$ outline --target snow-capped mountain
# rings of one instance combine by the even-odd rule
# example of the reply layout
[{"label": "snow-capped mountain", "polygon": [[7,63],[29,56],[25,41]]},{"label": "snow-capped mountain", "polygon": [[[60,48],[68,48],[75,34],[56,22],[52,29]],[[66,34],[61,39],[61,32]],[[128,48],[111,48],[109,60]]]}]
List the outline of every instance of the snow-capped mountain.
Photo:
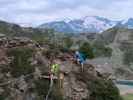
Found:
[{"label": "snow-capped mountain", "polygon": [[119,23],[115,26],[117,26],[126,28],[131,29],[133,29],[133,18],[128,18],[130,19],[123,20]]},{"label": "snow-capped mountain", "polygon": [[83,24],[82,25],[84,29],[88,32],[92,32],[90,31],[95,32],[101,32],[116,25],[117,21],[113,21],[102,17],[94,16],[92,17],[86,17],[81,20],[83,20]]},{"label": "snow-capped mountain", "polygon": [[51,28],[55,30],[56,31],[60,32],[64,32],[71,33],[72,32],[73,34],[73,31],[69,24],[67,22],[63,21],[56,21],[54,22],[46,23],[42,25],[39,26],[39,28]]},{"label": "snow-capped mountain", "polygon": [[56,21],[48,23],[45,23],[39,26],[39,28],[53,28],[55,31],[69,33],[79,33],[90,32],[94,33],[95,32],[99,33],[104,31],[115,26],[120,26],[124,27],[122,26],[129,28],[133,28],[133,19],[131,18],[127,20],[117,21],[113,21],[109,19],[97,16],[86,16],[86,17],[79,19],[72,20],[68,21],[62,20],[64,21]]}]

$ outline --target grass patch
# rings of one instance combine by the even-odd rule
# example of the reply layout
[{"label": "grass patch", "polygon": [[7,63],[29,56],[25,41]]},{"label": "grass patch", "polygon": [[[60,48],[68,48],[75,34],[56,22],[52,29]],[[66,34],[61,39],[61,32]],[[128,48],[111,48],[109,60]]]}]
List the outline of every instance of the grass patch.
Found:
[{"label": "grass patch", "polygon": [[128,94],[123,96],[123,100],[133,100],[133,94]]}]

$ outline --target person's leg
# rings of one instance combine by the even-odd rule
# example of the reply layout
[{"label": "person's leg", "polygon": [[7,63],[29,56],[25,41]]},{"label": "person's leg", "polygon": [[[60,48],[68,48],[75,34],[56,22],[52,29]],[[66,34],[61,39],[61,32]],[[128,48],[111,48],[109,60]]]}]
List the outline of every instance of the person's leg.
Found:
[{"label": "person's leg", "polygon": [[80,60],[81,70],[83,71],[84,70],[83,61]]},{"label": "person's leg", "polygon": [[83,65],[81,60],[80,59],[79,63],[81,67],[81,70],[83,70]]},{"label": "person's leg", "polygon": [[81,63],[82,71],[84,70],[83,62]]},{"label": "person's leg", "polygon": [[80,64],[80,59],[77,59],[77,64]]}]

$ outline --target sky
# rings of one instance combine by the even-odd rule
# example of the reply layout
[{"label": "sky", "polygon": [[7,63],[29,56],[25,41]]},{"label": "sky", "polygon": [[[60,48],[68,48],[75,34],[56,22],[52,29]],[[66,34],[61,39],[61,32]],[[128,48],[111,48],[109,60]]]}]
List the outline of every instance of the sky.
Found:
[{"label": "sky", "polygon": [[133,12],[132,14],[133,8],[133,0],[0,0],[0,20],[2,20],[15,23],[22,25],[29,26],[36,26],[40,24],[57,20],[63,20],[76,19],[81,18],[87,16],[100,16],[112,19],[113,20],[119,20],[126,19],[132,17],[133,17]]}]

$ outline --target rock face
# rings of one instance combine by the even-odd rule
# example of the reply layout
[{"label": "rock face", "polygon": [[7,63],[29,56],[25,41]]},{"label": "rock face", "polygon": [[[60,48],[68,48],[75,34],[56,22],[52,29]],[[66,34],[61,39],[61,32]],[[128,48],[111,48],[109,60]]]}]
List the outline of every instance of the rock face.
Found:
[{"label": "rock face", "polygon": [[[129,29],[123,28],[113,27],[115,28],[112,28],[106,31],[101,34],[100,34],[99,38],[97,35],[97,40],[101,42],[101,41],[107,45],[108,46],[112,48],[113,52],[112,51],[112,55],[109,59],[108,57],[107,63],[108,61],[110,65],[111,63],[112,73],[114,73],[114,76],[118,77],[116,78],[127,79],[133,79],[132,77],[129,77],[133,75],[133,70],[132,72],[133,66],[132,68],[133,64],[133,37],[132,33],[133,35],[133,29]],[[104,60],[101,57],[102,61]],[[107,66],[105,67],[110,67],[108,66]]]},{"label": "rock face", "polygon": [[[133,30],[125,29],[118,29],[116,33],[116,37],[115,35],[114,40],[110,45],[111,46],[113,50],[112,57],[111,57],[114,68],[115,69],[117,70],[115,72],[117,77],[127,79],[133,79],[129,76],[131,75],[131,76],[133,75],[132,68],[132,64],[133,60],[129,60],[132,59],[133,55],[131,52],[132,52],[133,48],[133,39],[131,35],[132,35],[133,31]],[[120,72],[123,71],[122,73]],[[126,62],[128,63],[125,63]]]},{"label": "rock face", "polygon": [[[21,38],[17,38],[9,39],[5,38],[7,39],[1,39],[1,47],[0,52],[2,52],[0,58],[5,60],[5,64],[1,63],[2,60],[0,62],[0,96],[1,100],[44,100],[45,96],[47,95],[50,83],[49,82],[50,61],[46,56],[47,55],[43,55],[43,49],[38,48],[34,42],[28,39]],[[111,98],[113,98],[110,100],[120,100],[119,92],[118,90],[112,82],[112,81],[108,80],[108,78],[103,77],[103,75],[97,72],[93,66],[88,64],[84,64],[84,69],[85,70],[81,71],[81,66],[73,62],[72,59],[68,59],[62,60],[64,56],[62,55],[63,56],[55,60],[56,61],[60,62],[60,73],[64,74],[63,76],[63,80],[54,80],[54,84],[52,90],[51,94],[50,92],[49,100],[99,100],[96,98],[104,98],[107,100]],[[14,48],[31,48],[35,50],[30,58],[28,58],[28,62],[23,59],[25,62],[23,63],[20,53],[25,52],[21,54],[26,54],[24,53],[28,51],[22,51],[18,53],[16,51],[14,56],[12,56],[8,55],[7,51]],[[15,56],[19,58],[19,64],[16,60],[16,65],[14,65],[19,67],[10,67]],[[19,76],[14,76],[13,74],[17,72],[11,73],[15,69],[13,68],[17,68],[17,71],[20,71]],[[25,67],[24,63],[25,64],[28,64],[26,63],[30,63],[32,66]],[[21,68],[20,63],[24,64],[23,65],[25,69]],[[25,57],[26,60],[28,56],[28,53]],[[21,70],[26,72],[28,73],[21,72]],[[29,67],[33,69],[33,70],[29,69]],[[6,43],[8,44],[3,44]]]},{"label": "rock face", "polygon": [[[81,69],[80,66],[77,66],[73,64],[72,63],[71,68],[72,70],[68,73],[69,74],[65,76],[64,81],[64,85],[63,83],[64,87],[64,94],[66,98],[66,99],[70,100],[68,99],[73,100],[82,100],[88,98],[89,98],[90,91],[87,89],[87,85],[84,81],[80,81],[83,79],[81,78],[85,78],[81,75],[84,73],[84,74],[86,73],[87,77],[88,76],[87,74],[90,74],[94,77],[96,77],[96,72],[93,68],[92,66],[85,66],[86,68],[85,67],[85,72],[82,72],[81,73]],[[87,80],[86,78],[86,82],[88,80],[89,82],[89,78]]]}]

